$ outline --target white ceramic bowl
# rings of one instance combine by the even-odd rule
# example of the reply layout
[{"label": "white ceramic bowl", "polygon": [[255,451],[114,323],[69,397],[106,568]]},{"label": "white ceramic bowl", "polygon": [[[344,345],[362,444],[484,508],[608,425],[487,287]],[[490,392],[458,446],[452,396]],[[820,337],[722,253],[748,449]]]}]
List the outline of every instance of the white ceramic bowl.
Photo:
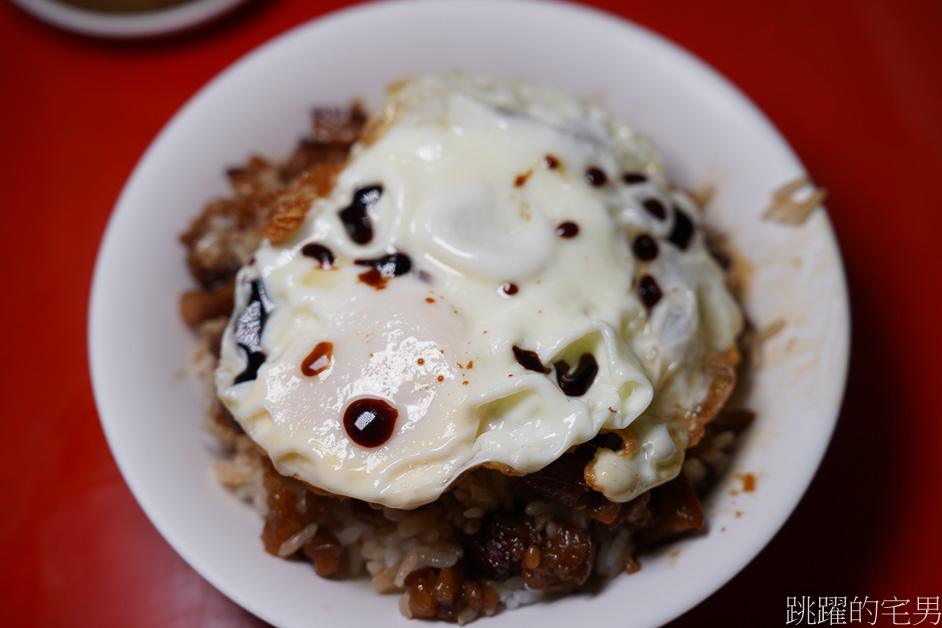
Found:
[{"label": "white ceramic bowl", "polygon": [[154,11],[114,13],[84,9],[53,0],[10,0],[15,4],[35,17],[63,29],[87,35],[108,38],[130,38],[153,37],[191,28],[226,13],[246,0],[191,0],[185,3]]},{"label": "white ceramic bowl", "polygon": [[[495,628],[523,622],[546,627],[577,625],[583,613],[619,618],[619,625],[657,625],[676,617],[712,593],[748,563],[783,525],[813,477],[832,433],[844,387],[849,337],[846,289],[840,257],[826,214],[819,209],[801,227],[785,226],[760,219],[772,190],[804,173],[802,166],[769,121],[732,85],[688,53],[643,29],[608,15],[553,2],[457,0],[449,2],[408,1],[367,5],[333,14],[288,32],[240,60],[199,92],[170,122],[145,154],[123,191],[102,244],[93,286],[90,316],[90,356],[97,406],[113,454],[138,501],[165,538],[193,567],[229,597],[271,623],[287,626],[404,625],[394,596],[376,596],[367,582],[329,582],[315,577],[309,565],[278,560],[262,552],[258,515],[218,486],[213,478],[214,445],[200,430],[203,404],[198,385],[182,375],[196,344],[177,316],[178,295],[191,285],[177,238],[208,199],[228,194],[224,171],[256,151],[284,157],[307,129],[310,106],[359,98],[375,105],[384,85],[405,74],[456,68],[523,77],[602,99],[609,109],[647,133],[661,150],[674,180],[690,188],[712,182],[718,191],[707,213],[752,268],[744,305],[758,328],[783,319],[787,326],[764,346],[763,367],[754,371],[745,404],[759,414],[735,460],[734,468],[707,504],[709,534],[685,540],[645,560],[639,574],[618,578],[601,591],[509,612],[484,621]],[[756,491],[742,493],[737,473],[756,477]]]}]

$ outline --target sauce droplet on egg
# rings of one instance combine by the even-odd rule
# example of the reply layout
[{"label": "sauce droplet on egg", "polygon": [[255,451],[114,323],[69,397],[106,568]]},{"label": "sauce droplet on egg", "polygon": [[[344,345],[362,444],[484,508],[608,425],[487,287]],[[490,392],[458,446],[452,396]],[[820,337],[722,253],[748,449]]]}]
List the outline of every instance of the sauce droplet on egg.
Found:
[{"label": "sauce droplet on egg", "polygon": [[656,258],[659,251],[657,243],[653,238],[646,234],[640,234],[634,241],[632,249],[636,257],[643,261],[650,261]]},{"label": "sauce droplet on egg", "polygon": [[412,266],[411,259],[406,253],[396,253],[374,259],[355,259],[355,264],[363,266],[373,266],[370,270],[358,275],[359,280],[377,289],[384,289],[387,281],[392,278],[409,272]]},{"label": "sauce droplet on egg", "polygon": [[267,357],[265,353],[260,351],[246,351],[247,363],[246,368],[234,378],[234,384],[238,384],[247,381],[255,380],[259,369],[265,361]]},{"label": "sauce droplet on egg", "polygon": [[340,218],[350,238],[358,244],[367,244],[373,239],[373,229],[372,222],[368,214],[368,209],[374,205],[381,197],[383,190],[381,185],[360,188],[355,191],[353,202],[349,206],[338,212]]},{"label": "sauce droplet on egg", "polygon": [[392,436],[398,416],[398,411],[384,400],[375,398],[364,398],[353,401],[344,412],[343,423],[348,436],[357,444],[366,448],[375,448],[387,442]]},{"label": "sauce droplet on egg", "polygon": [[651,214],[660,220],[666,219],[666,209],[663,203],[657,199],[653,198],[648,198],[643,203],[644,208]]},{"label": "sauce droplet on egg", "polygon": [[509,282],[503,284],[500,288],[501,292],[509,296],[515,295],[519,290],[518,286],[516,284]]},{"label": "sauce droplet on egg", "polygon": [[394,253],[379,258],[371,259],[359,259],[355,260],[355,264],[363,266],[371,266],[380,272],[383,277],[389,278],[402,275],[410,271],[412,266],[410,257],[404,253]]},{"label": "sauce droplet on egg", "polygon": [[644,174],[635,172],[629,172],[622,175],[622,179],[624,183],[629,185],[643,183],[647,181],[647,178]]},{"label": "sauce droplet on egg", "polygon": [[607,176],[604,171],[597,167],[593,166],[588,168],[585,173],[586,179],[593,187],[600,187],[606,185],[607,181]]},{"label": "sauce droplet on egg", "polygon": [[301,254],[314,259],[318,261],[321,268],[325,269],[329,269],[333,267],[334,260],[334,256],[331,250],[325,246],[317,243],[310,243],[301,248]]},{"label": "sauce droplet on egg", "polygon": [[688,215],[676,206],[674,208],[674,224],[668,240],[682,250],[686,249],[693,235],[694,227],[692,221]]},{"label": "sauce droplet on egg", "polygon": [[560,224],[556,229],[556,235],[562,238],[572,238],[579,234],[579,225],[571,221],[567,221]]},{"label": "sauce droplet on egg", "polygon": [[565,360],[560,360],[554,363],[558,384],[560,388],[567,396],[576,397],[584,395],[592,384],[599,370],[597,362],[591,353],[584,353],[580,358],[579,363],[571,373],[569,365]]},{"label": "sauce droplet on egg", "polygon": [[261,335],[269,312],[272,306],[266,295],[264,286],[260,280],[254,280],[251,284],[251,296],[249,302],[237,320],[234,335],[237,345],[244,350],[247,360],[246,368],[234,378],[234,384],[257,379],[258,368],[265,362],[266,356],[261,347]]},{"label": "sauce droplet on egg", "polygon": [[512,348],[516,361],[525,369],[546,374],[550,374],[551,370],[543,365],[538,355],[535,351],[526,350],[514,345]]},{"label": "sauce droplet on egg", "polygon": [[301,370],[303,374],[310,377],[317,376],[328,368],[331,362],[333,345],[329,342],[321,342],[316,345],[314,349],[303,361],[301,365]]},{"label": "sauce droplet on egg", "polygon": [[640,279],[639,290],[639,295],[645,306],[649,309],[653,308],[659,301],[662,296],[662,291],[654,278],[649,275],[645,275]]}]

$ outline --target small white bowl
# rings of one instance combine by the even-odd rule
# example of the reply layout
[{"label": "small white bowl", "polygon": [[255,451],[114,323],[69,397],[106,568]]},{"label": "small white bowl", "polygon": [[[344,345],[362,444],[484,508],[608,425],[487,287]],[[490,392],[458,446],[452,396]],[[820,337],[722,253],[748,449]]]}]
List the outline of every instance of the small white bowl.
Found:
[{"label": "small white bowl", "polygon": [[163,9],[138,12],[108,12],[85,9],[53,0],[11,0],[20,8],[37,18],[63,29],[87,35],[108,38],[142,38],[159,36],[187,29],[206,22],[227,12],[246,0],[193,0]]},{"label": "small white bowl", "polygon": [[[283,561],[264,554],[259,539],[261,523],[256,514],[221,488],[213,478],[214,444],[200,430],[204,406],[197,383],[183,375],[196,345],[178,316],[178,295],[191,285],[177,238],[208,200],[228,194],[224,171],[256,151],[284,157],[307,129],[311,106],[360,99],[375,106],[385,85],[406,74],[455,68],[527,78],[603,100],[608,108],[649,135],[662,152],[674,181],[691,188],[713,183],[717,192],[708,209],[709,221],[724,232],[751,269],[744,306],[759,329],[784,319],[785,327],[764,346],[762,367],[753,371],[744,404],[758,413],[730,472],[706,504],[709,533],[677,543],[645,559],[640,573],[615,579],[600,592],[527,607],[482,620],[486,626],[539,625],[547,628],[579,625],[585,616],[618,617],[619,626],[658,625],[678,616],[715,591],[747,564],[782,526],[808,486],[829,443],[843,393],[849,346],[848,304],[841,260],[828,218],[820,208],[800,227],[761,220],[772,190],[804,174],[803,167],[769,121],[736,88],[693,56],[650,32],[609,15],[564,4],[509,0],[457,0],[449,2],[411,1],[370,4],[339,12],[292,30],[243,58],[202,89],[170,122],[144,155],[123,191],[101,246],[90,305],[90,356],[96,399],[109,444],[132,491],[156,527],[191,565],[226,595],[267,621],[284,626],[406,625],[397,610],[397,597],[374,595],[368,583],[319,580],[308,565]],[[737,473],[754,475],[757,489],[744,493]]]}]

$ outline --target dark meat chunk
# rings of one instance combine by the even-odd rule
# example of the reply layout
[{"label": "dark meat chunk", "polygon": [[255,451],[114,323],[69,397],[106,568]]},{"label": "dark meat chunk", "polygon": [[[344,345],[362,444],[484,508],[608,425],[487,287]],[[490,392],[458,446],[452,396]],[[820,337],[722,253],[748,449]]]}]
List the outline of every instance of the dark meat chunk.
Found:
[{"label": "dark meat chunk", "polygon": [[311,139],[316,142],[336,146],[345,146],[349,148],[360,136],[367,118],[361,104],[355,102],[349,107],[317,107],[312,112],[312,124]]},{"label": "dark meat chunk", "polygon": [[227,174],[235,194],[230,198],[211,202],[180,238],[188,250],[187,261],[191,274],[204,289],[215,289],[231,278],[240,267],[249,261],[263,234],[276,243],[283,242],[300,223],[312,199],[326,194],[333,184],[334,176],[346,161],[350,147],[360,137],[366,116],[357,104],[349,108],[319,108],[314,111],[311,136],[301,142],[288,162],[280,167],[260,157],[252,157],[244,167],[230,169]]},{"label": "dark meat chunk", "polygon": [[433,619],[437,616],[433,594],[434,584],[437,577],[436,568],[426,567],[409,573],[404,582],[409,592],[409,605],[413,618],[428,619]]},{"label": "dark meat chunk", "polygon": [[331,512],[338,499],[332,495],[312,491],[310,486],[305,483],[300,483],[307,489],[304,496],[304,523],[323,523],[328,521]]},{"label": "dark meat chunk", "polygon": [[[279,549],[286,540],[309,524],[316,523],[323,525],[331,520],[331,515],[338,501],[336,496],[311,491],[306,484],[298,480],[280,475],[275,469],[267,455],[263,453],[261,457],[264,469],[263,482],[267,495],[268,514],[266,515],[262,538],[266,551],[274,555],[278,555]],[[341,546],[338,540],[326,529],[321,529],[304,548],[304,553],[314,561],[317,572],[327,571],[334,552]],[[312,552],[325,561],[319,568]],[[339,568],[339,554],[336,558]]]},{"label": "dark meat chunk", "polygon": [[279,172],[275,165],[258,156],[252,156],[249,161],[244,167],[230,168],[227,173],[230,184],[238,197],[261,198],[281,188]]},{"label": "dark meat chunk", "polygon": [[193,221],[188,231],[181,236],[181,241],[188,249],[187,262],[192,275],[204,289],[215,289],[231,278],[239,267],[248,261],[259,242],[262,232],[272,211],[271,204],[275,194],[282,187],[277,167],[261,158],[253,156],[245,167],[229,170],[228,175],[236,195],[231,198],[214,201],[208,204],[203,213]]},{"label": "dark meat chunk", "polygon": [[200,216],[195,219],[188,231],[181,236],[181,240],[188,249],[187,261],[191,274],[204,289],[213,289],[223,284],[234,276],[239,267],[248,262],[258,245],[271,211],[264,203],[254,199],[236,197],[231,199],[212,201]]},{"label": "dark meat chunk", "polygon": [[468,605],[464,595],[464,569],[460,566],[439,569],[428,567],[411,572],[404,582],[410,593],[409,603],[414,618],[455,620],[457,615]]},{"label": "dark meat chunk", "polygon": [[521,562],[531,541],[533,525],[524,518],[510,513],[499,512],[487,518],[477,533],[465,538],[464,547],[464,554],[473,573],[484,578],[501,581],[519,574],[521,569]]},{"label": "dark meat chunk", "polygon": [[447,567],[440,570],[436,579],[432,592],[436,607],[437,614],[444,618],[453,618],[466,606],[463,596],[464,570],[460,568]]},{"label": "dark meat chunk", "polygon": [[335,535],[326,530],[317,532],[313,539],[303,546],[302,551],[312,562],[318,575],[325,578],[335,575],[340,569],[343,547]]},{"label": "dark meat chunk", "polygon": [[489,614],[495,610],[500,598],[498,593],[486,584],[466,579],[464,564],[459,561],[455,566],[441,569],[427,567],[411,572],[404,581],[409,595],[409,608],[414,618],[455,621],[460,613],[469,606],[480,613]]},{"label": "dark meat chunk", "polygon": [[715,433],[729,430],[738,434],[744,431],[751,425],[755,418],[755,413],[751,411],[743,409],[733,409],[723,408],[712,422],[708,425],[708,429]]},{"label": "dark meat chunk", "polygon": [[265,551],[276,556],[283,542],[296,533],[305,525],[304,508],[305,490],[299,481],[279,475],[267,457],[263,455],[264,472],[263,483],[266,490],[268,511],[262,535]]},{"label": "dark meat chunk", "polygon": [[624,515],[624,524],[630,529],[635,530],[653,525],[654,517],[648,506],[651,496],[651,492],[649,491],[642,494],[633,500],[625,504]]},{"label": "dark meat chunk", "polygon": [[299,178],[316,166],[326,164],[343,164],[346,160],[350,147],[360,137],[366,118],[361,106],[355,104],[351,108],[333,107],[325,107],[315,108],[312,115],[312,128],[310,136],[301,141],[281,172],[285,182]]},{"label": "dark meat chunk", "polygon": [[238,436],[244,434],[244,431],[221,402],[215,400],[210,410],[210,417],[214,423],[221,429],[230,433],[233,439]]},{"label": "dark meat chunk", "polygon": [[612,502],[585,482],[584,475],[585,466],[592,457],[596,447],[613,445],[617,448],[620,442],[613,433],[597,437],[590,445],[581,447],[573,453],[564,455],[543,469],[519,479],[518,483],[525,489],[544,499],[556,501],[576,510],[584,510],[590,517],[611,528],[623,523],[632,515],[637,521],[636,500],[625,503]]},{"label": "dark meat chunk", "polygon": [[[563,588],[571,584],[580,585],[586,581],[592,571],[595,550],[593,540],[589,531],[568,523],[556,522],[551,533],[541,533],[532,539],[537,542],[528,547],[526,564],[521,572],[529,588],[540,590],[551,590]],[[533,567],[527,566],[536,563]]]},{"label": "dark meat chunk", "polygon": [[563,455],[542,470],[521,477],[517,482],[524,488],[545,499],[557,501],[569,507],[586,509],[590,493],[595,491],[584,482],[584,468],[590,458],[583,456],[581,449],[574,453]]},{"label": "dark meat chunk", "polygon": [[675,478],[651,491],[649,507],[653,517],[653,524],[638,531],[636,535],[638,547],[642,548],[674,538],[686,533],[703,530],[703,515],[700,501],[685,474],[682,473]]},{"label": "dark meat chunk", "polygon": [[234,280],[230,279],[220,288],[212,291],[204,290],[187,291],[182,295],[180,305],[181,315],[187,325],[194,329],[202,323],[215,318],[228,317],[231,313],[233,306]]},{"label": "dark meat chunk", "polygon": [[465,556],[472,574],[484,578],[502,581],[510,577],[521,574],[532,589],[557,589],[572,585],[582,585],[591,574],[594,554],[594,543],[589,531],[567,522],[552,522],[544,529],[539,529],[533,518],[507,513],[497,513],[487,518],[479,532],[465,539],[464,548]]},{"label": "dark meat chunk", "polygon": [[374,506],[368,502],[357,499],[351,499],[351,506],[354,516],[360,521],[375,527],[390,523],[385,517],[381,506]]}]

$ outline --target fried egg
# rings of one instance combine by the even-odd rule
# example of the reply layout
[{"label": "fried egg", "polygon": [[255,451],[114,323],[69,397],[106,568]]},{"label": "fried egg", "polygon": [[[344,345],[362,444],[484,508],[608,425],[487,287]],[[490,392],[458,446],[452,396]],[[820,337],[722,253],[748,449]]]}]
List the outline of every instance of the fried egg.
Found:
[{"label": "fried egg", "polygon": [[668,181],[657,153],[638,132],[589,102],[556,89],[508,79],[451,73],[410,78],[395,84],[327,196],[313,200],[301,226],[281,245],[264,241],[237,277],[236,304],[223,339],[216,383],[219,398],[250,437],[268,453],[277,471],[329,492],[398,508],[412,508],[435,500],[465,472],[484,465],[516,476],[538,471],[574,447],[609,431],[621,437],[621,448],[600,447],[584,472],[587,483],[613,501],[626,501],[679,474],[686,448],[696,441],[732,385],[742,315],[705,243],[698,208]]}]

